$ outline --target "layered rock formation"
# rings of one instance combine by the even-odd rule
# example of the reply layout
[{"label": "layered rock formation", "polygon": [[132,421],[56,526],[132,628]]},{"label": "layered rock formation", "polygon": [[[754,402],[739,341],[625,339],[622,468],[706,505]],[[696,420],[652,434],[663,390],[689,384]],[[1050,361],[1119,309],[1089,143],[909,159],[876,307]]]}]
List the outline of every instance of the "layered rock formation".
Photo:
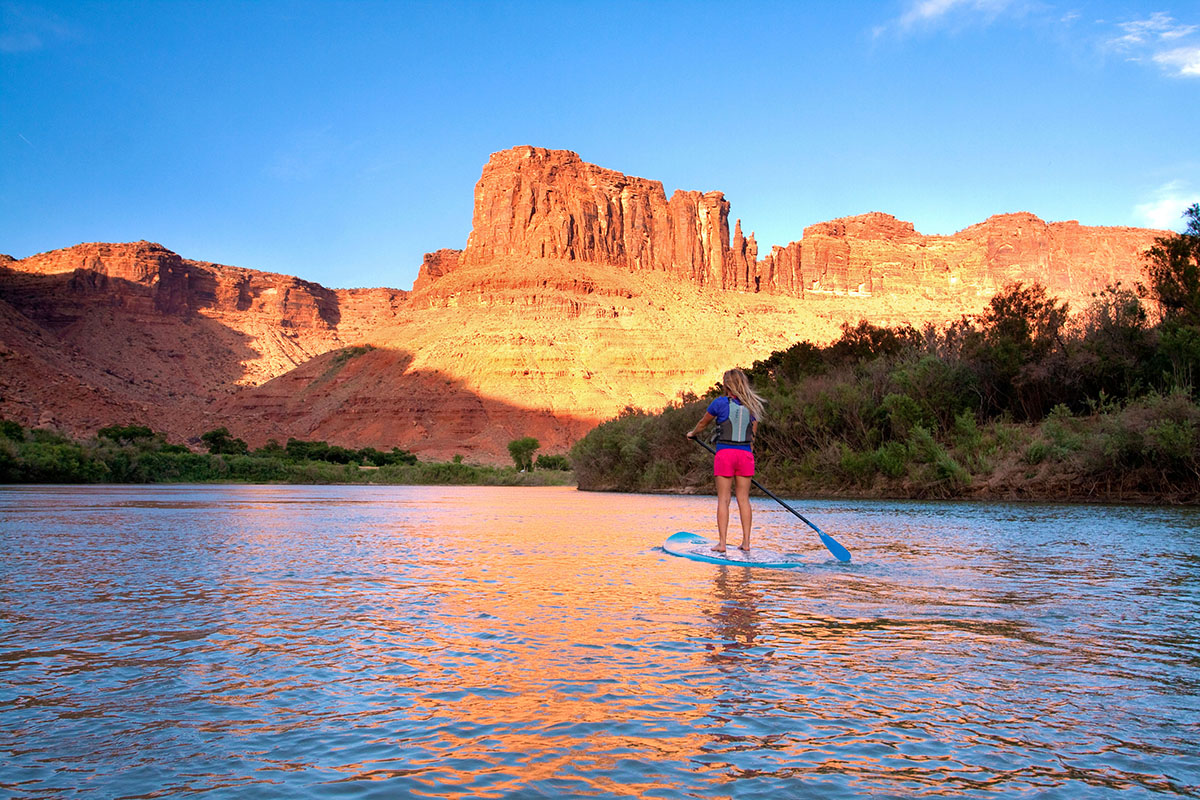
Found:
[{"label": "layered rock formation", "polygon": [[1010,282],[1041,283],[1056,295],[1078,307],[1094,292],[1113,282],[1135,283],[1142,275],[1142,255],[1163,232],[1121,227],[1084,227],[1075,222],[1047,223],[1029,213],[998,215],[951,236],[926,236],[916,232],[912,224],[885,214],[874,213],[822,223],[806,228],[799,245],[793,269],[800,274],[805,290],[835,293],[908,294],[915,292],[948,297],[970,293],[988,297]]},{"label": "layered rock formation", "polygon": [[461,261],[467,265],[478,265],[509,257],[577,261],[663,271],[703,285],[724,285],[729,244],[728,203],[721,192],[676,191],[668,202],[661,182],[628,176],[584,162],[574,152],[519,147],[493,154],[476,186],[473,228]]},{"label": "layered rock formation", "polygon": [[1140,278],[1142,253],[1162,232],[1128,228],[1087,228],[1075,222],[1048,223],[1025,213],[995,216],[952,236],[926,236],[888,214],[874,213],[811,225],[800,239],[765,252],[738,219],[730,232],[729,205],[720,192],[677,191],[668,200],[660,183],[589,165],[572,152],[520,147],[492,155],[476,187],[473,230],[463,250],[443,249],[427,254],[411,293],[392,289],[333,290],[290,276],[190,260],[153,243],[87,244],[19,260],[0,256],[0,416],[86,435],[107,424],[145,424],[185,441],[221,424],[254,444],[293,436],[351,446],[402,447],[432,458],[462,454],[481,461],[505,462],[510,439],[534,434],[549,452],[561,452],[591,426],[630,405],[657,409],[687,391],[704,392],[729,365],[745,365],[803,339],[828,341],[844,322],[941,323],[981,310],[995,290],[1014,280],[1041,283],[1078,310],[1104,284]]},{"label": "layered rock formation", "polygon": [[1077,222],[1047,223],[1026,212],[996,216],[952,236],[925,236],[911,224],[884,213],[871,213],[808,226],[800,240],[776,246],[760,261],[754,233],[744,237],[739,219],[730,240],[729,205],[720,192],[676,192],[668,202],[661,184],[588,164],[572,152],[519,147],[492,155],[476,188],[473,227],[465,252],[443,251],[429,255],[414,288],[424,288],[459,265],[489,264],[500,258],[551,259],[617,265],[633,271],[658,270],[699,285],[731,290],[804,296],[808,292],[871,295],[882,294],[989,295],[1010,281],[1040,282],[1065,299],[1079,301],[1111,281],[1135,282],[1141,274],[1141,254],[1161,232],[1142,229],[1081,227]]},{"label": "layered rock formation", "polygon": [[[91,408],[101,406],[127,409],[124,419],[143,422],[181,437],[193,436],[217,399],[281,375],[321,353],[340,348],[367,330],[390,324],[409,293],[391,289],[333,290],[294,277],[185,259],[156,243],[137,242],[122,244],[90,243],[0,264],[0,296],[12,321],[2,338],[8,352],[29,354],[28,337],[17,343],[18,330],[36,331],[36,339],[69,355],[70,366],[61,369],[82,387],[67,392],[46,390],[46,382],[28,379],[33,368],[4,369],[0,413],[28,424],[55,424],[74,432],[87,432],[122,419],[97,419]],[[96,401],[91,390],[103,391],[108,400]]]}]

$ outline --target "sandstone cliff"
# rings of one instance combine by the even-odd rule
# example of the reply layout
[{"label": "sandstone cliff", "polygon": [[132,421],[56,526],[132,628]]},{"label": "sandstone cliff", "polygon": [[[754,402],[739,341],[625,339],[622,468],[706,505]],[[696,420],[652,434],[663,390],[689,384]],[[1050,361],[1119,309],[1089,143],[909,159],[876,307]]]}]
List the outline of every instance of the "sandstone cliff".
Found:
[{"label": "sandstone cliff", "polygon": [[[30,378],[38,370],[6,361],[0,368],[0,414],[27,424],[55,425],[74,433],[87,433],[112,422],[140,421],[181,438],[197,435],[196,428],[211,421],[210,404],[244,387],[263,383],[318,355],[358,339],[364,332],[391,323],[409,293],[388,289],[334,291],[295,277],[184,259],[156,243],[137,242],[124,244],[90,243],[0,264],[0,299],[15,322],[6,329],[2,345],[23,357],[46,348],[30,348],[28,335],[18,342],[18,329],[70,356],[72,367],[61,367],[84,387],[103,388],[110,400],[96,401],[90,389],[47,391],[47,382]],[[101,406],[127,409],[106,419],[95,410]]]},{"label": "sandstone cliff", "polygon": [[933,296],[988,296],[1010,281],[1038,282],[1077,306],[1105,284],[1117,281],[1133,283],[1141,276],[1141,255],[1162,232],[1143,229],[1083,227],[1076,222],[1047,223],[1028,213],[999,215],[951,236],[923,236],[911,224],[877,212],[807,226],[800,240],[775,246],[760,261],[754,233],[744,237],[739,219],[730,238],[729,205],[720,192],[676,192],[668,202],[660,183],[587,164],[573,152],[520,147],[493,154],[476,187],[473,226],[465,251],[440,251],[427,257],[414,288],[426,288],[461,265],[490,264],[501,258],[548,259],[616,265],[632,271],[659,270],[694,284],[728,290],[773,293],[801,297],[810,292],[867,295],[920,293]]},{"label": "sandstone cliff", "polygon": [[661,182],[628,176],[584,162],[573,152],[520,147],[493,154],[476,186],[473,225],[461,262],[468,265],[488,264],[502,257],[558,259],[664,271],[703,285],[724,285],[726,256],[729,247],[728,204],[721,192],[676,191],[668,202]]},{"label": "sandstone cliff", "polygon": [[0,259],[0,416],[84,435],[112,423],[144,423],[184,441],[221,424],[256,445],[293,436],[352,446],[402,447],[432,458],[462,454],[481,461],[504,462],[509,439],[537,435],[545,451],[560,452],[591,426],[630,405],[656,409],[687,391],[703,392],[729,365],[745,365],[802,339],[828,341],[844,322],[938,324],[981,310],[995,290],[1014,280],[1043,283],[1078,310],[1106,283],[1139,279],[1142,252],[1163,232],[1043,221],[1026,213],[998,215],[951,236],[926,236],[888,214],[874,213],[810,225],[800,239],[764,252],[739,219],[730,231],[728,203],[720,192],[677,191],[667,200],[661,183],[586,164],[572,152],[519,147],[492,155],[476,187],[473,230],[463,250],[443,249],[427,254],[411,293],[392,289],[333,290],[294,277],[186,259],[153,243],[85,244],[20,260]]}]

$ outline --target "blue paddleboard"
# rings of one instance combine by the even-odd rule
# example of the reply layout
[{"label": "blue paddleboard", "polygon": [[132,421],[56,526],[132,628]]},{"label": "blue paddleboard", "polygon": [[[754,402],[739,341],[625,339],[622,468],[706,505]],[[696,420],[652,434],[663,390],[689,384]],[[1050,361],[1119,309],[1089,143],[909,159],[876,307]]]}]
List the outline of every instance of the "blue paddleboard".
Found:
[{"label": "blue paddleboard", "polygon": [[732,541],[723,554],[710,549],[717,543],[698,534],[687,532],[678,532],[669,536],[663,546],[664,551],[673,555],[705,563],[787,569],[805,565],[794,555],[753,547],[748,553],[737,549],[737,542],[741,536],[731,537]]}]

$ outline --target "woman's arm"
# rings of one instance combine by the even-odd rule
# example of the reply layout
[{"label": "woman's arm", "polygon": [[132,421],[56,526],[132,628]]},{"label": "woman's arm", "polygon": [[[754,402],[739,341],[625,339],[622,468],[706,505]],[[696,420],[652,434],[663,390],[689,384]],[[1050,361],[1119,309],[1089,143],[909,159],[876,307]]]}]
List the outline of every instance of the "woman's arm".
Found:
[{"label": "woman's arm", "polygon": [[706,412],[704,415],[694,428],[686,434],[687,438],[693,439],[711,423],[714,418],[713,415]]}]

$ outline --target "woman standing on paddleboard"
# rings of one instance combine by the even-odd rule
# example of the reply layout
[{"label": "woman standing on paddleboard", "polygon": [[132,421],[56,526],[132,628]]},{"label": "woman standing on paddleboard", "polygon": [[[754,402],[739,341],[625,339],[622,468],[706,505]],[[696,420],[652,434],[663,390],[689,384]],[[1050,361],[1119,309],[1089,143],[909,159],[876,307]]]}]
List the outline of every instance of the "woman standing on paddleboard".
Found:
[{"label": "woman standing on paddleboard", "polygon": [[763,399],[754,392],[745,373],[736,368],[724,373],[722,380],[725,395],[717,398],[709,405],[705,414],[686,437],[694,439],[715,419],[718,426],[718,434],[715,444],[714,473],[718,497],[717,518],[719,541],[713,551],[726,552],[730,496],[736,491],[743,537],[739,549],[749,551],[752,520],[749,492],[755,467],[752,445],[758,422],[763,412]]}]

